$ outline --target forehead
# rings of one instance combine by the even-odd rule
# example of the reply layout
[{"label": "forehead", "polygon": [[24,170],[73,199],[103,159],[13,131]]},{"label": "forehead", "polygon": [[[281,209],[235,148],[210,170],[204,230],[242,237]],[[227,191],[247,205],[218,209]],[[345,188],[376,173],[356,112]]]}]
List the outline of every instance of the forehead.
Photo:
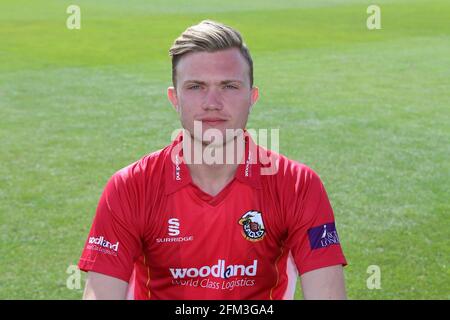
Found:
[{"label": "forehead", "polygon": [[214,52],[191,52],[181,57],[176,68],[178,82],[181,83],[186,80],[218,81],[233,79],[240,80],[244,82],[249,80],[248,77],[249,67],[247,62],[237,47]]}]

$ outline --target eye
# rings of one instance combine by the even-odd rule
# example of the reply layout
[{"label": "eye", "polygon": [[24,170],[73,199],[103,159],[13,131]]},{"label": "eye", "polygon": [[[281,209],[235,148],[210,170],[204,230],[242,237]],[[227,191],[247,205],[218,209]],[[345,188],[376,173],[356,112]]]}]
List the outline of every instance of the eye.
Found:
[{"label": "eye", "polygon": [[224,88],[229,89],[238,89],[238,87],[234,85],[229,84],[224,86],[226,87]]},{"label": "eye", "polygon": [[192,85],[188,87],[189,90],[193,90],[200,89],[200,85],[196,84],[194,85]]}]

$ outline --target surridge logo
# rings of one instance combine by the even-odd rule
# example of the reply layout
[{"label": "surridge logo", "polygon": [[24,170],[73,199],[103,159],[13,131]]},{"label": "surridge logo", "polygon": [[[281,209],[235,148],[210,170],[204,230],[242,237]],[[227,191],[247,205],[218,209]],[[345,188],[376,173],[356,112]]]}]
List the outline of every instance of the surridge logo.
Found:
[{"label": "surridge logo", "polygon": [[227,266],[225,260],[219,259],[217,264],[210,266],[203,266],[199,268],[169,268],[173,278],[175,279],[194,278],[201,277],[203,278],[211,276],[216,278],[220,278],[227,279],[234,276],[255,276],[257,272],[257,267],[258,261],[254,259],[252,264],[247,266],[243,265],[231,265]]},{"label": "surridge logo", "polygon": [[243,234],[244,238],[250,241],[259,241],[263,239],[265,235],[265,230],[261,212],[254,210],[252,210],[247,212],[239,219],[238,223],[243,226]]},{"label": "surridge logo", "polygon": [[180,233],[179,227],[180,227],[179,219],[175,218],[172,218],[168,220],[168,232],[169,236],[178,236]]},{"label": "surridge logo", "polygon": [[98,245],[105,248],[110,249],[116,252],[118,252],[119,242],[117,242],[114,244],[108,241],[102,236],[98,237],[90,237],[88,241],[89,244],[93,244]]},{"label": "surridge logo", "polygon": [[167,220],[168,225],[167,234],[169,236],[156,238],[156,242],[159,243],[177,243],[193,241],[195,236],[191,235],[184,235],[180,236],[180,219],[176,218],[171,218]]}]

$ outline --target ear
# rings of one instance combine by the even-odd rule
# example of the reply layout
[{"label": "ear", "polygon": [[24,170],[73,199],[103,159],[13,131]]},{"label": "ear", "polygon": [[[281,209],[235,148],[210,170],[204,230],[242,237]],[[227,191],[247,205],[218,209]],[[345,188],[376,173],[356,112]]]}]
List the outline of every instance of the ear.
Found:
[{"label": "ear", "polygon": [[179,112],[178,100],[177,95],[176,89],[172,86],[167,88],[167,94],[168,100],[169,100],[176,111]]},{"label": "ear", "polygon": [[259,88],[257,87],[253,87],[251,90],[251,101],[250,110],[251,110],[253,106],[257,101],[259,98]]}]

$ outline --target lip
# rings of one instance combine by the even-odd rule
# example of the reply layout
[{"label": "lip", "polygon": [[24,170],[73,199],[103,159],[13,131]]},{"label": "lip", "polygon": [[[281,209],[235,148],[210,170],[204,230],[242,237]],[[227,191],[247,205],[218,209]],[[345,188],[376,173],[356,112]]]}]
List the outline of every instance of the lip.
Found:
[{"label": "lip", "polygon": [[208,118],[203,118],[199,120],[201,121],[226,121],[226,119],[214,117],[206,117]]},{"label": "lip", "polygon": [[216,118],[210,117],[212,118],[206,118],[200,119],[201,122],[210,125],[215,125],[223,123],[228,120],[226,120],[221,118]]}]

